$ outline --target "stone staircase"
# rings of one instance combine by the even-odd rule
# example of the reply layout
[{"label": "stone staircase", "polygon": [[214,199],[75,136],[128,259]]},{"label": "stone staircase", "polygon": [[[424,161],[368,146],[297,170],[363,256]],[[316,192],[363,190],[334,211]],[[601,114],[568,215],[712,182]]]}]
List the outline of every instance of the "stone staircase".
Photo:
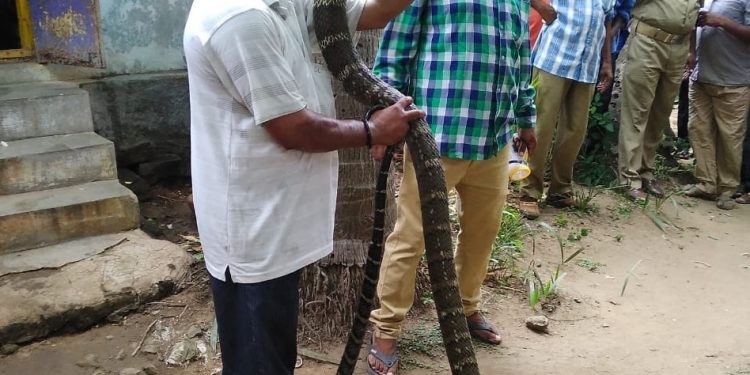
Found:
[{"label": "stone staircase", "polygon": [[[187,269],[189,258],[178,246],[149,238],[137,229],[140,221],[138,201],[135,195],[118,181],[114,144],[94,132],[88,93],[73,83],[45,81],[19,84],[0,84],[0,298],[4,307],[0,313],[0,345],[32,340],[71,326],[80,329],[95,323],[125,304],[157,298],[166,291],[157,285],[167,282],[175,285]],[[148,265],[139,264],[139,257],[148,257]],[[27,284],[34,279],[39,281],[33,289]],[[152,270],[151,279],[141,271]],[[50,280],[65,280],[54,285]],[[82,293],[89,286],[92,293]],[[64,272],[77,272],[71,276]]]},{"label": "stone staircase", "polygon": [[94,133],[87,93],[73,84],[55,82],[0,86],[0,138],[4,143],[0,148],[0,246],[0,255],[54,244],[83,237],[118,232],[137,228],[139,224],[139,211],[137,198],[117,180],[115,155],[113,143]]}]

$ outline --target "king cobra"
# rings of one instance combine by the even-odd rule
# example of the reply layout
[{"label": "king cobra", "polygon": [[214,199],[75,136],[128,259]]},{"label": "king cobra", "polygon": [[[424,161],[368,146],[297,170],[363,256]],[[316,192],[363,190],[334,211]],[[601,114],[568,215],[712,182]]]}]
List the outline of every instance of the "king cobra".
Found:
[{"label": "king cobra", "polygon": [[[441,161],[437,146],[427,123],[423,120],[411,122],[406,140],[416,173],[421,204],[424,237],[430,282],[437,311],[442,336],[452,374],[459,375],[479,374],[478,368],[459,292],[454,263],[447,193]],[[314,0],[314,28],[328,69],[336,79],[342,82],[345,91],[361,103],[370,106],[388,106],[397,102],[403,95],[374,76],[356,52],[349,32],[345,6],[346,0]],[[386,180],[393,150],[389,148],[381,166],[376,188],[373,239],[369,247],[365,274],[351,331],[337,374],[352,375],[360,352],[374,298],[382,255],[383,230],[385,209]]]}]

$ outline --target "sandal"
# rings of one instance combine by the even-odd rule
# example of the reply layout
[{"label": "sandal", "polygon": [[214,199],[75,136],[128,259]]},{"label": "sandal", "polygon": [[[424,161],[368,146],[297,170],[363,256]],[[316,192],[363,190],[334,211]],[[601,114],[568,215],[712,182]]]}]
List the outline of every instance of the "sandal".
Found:
[{"label": "sandal", "polygon": [[485,343],[492,345],[501,345],[502,339],[498,341],[493,341],[480,334],[481,331],[490,332],[494,334],[499,336],[499,332],[495,328],[480,312],[474,314],[480,314],[482,320],[478,322],[472,322],[467,317],[467,322],[469,330],[471,337]]},{"label": "sandal", "polygon": [[522,216],[530,220],[536,220],[540,215],[540,211],[537,200],[529,197],[522,197],[519,201],[519,210]]},{"label": "sandal", "polygon": [[386,375],[392,368],[398,364],[398,354],[395,350],[392,355],[388,355],[373,346],[374,338],[371,337],[370,347],[369,350],[369,354],[382,363],[386,366],[388,370],[384,374],[375,369],[371,366],[369,360],[367,362],[367,375]]},{"label": "sandal", "polygon": [[735,199],[735,202],[739,204],[750,204],[750,193],[746,193]]},{"label": "sandal", "polygon": [[546,199],[546,203],[551,206],[559,209],[568,208],[572,207],[576,205],[576,201],[573,193],[563,193],[561,194],[549,194]]}]

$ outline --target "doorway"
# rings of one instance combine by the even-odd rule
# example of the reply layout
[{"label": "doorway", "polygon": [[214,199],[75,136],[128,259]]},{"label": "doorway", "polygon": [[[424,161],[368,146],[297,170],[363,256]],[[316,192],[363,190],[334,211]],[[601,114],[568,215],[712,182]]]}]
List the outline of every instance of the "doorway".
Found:
[{"label": "doorway", "polygon": [[0,59],[5,58],[23,58],[33,56],[33,40],[31,28],[29,7],[27,0],[0,0]]}]

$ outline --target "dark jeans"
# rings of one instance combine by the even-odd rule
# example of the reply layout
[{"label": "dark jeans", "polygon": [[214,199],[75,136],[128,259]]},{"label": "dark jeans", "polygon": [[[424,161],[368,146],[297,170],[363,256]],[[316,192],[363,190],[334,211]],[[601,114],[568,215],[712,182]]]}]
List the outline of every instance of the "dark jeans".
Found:
[{"label": "dark jeans", "polygon": [[677,136],[681,139],[687,139],[688,137],[689,106],[689,79],[682,81],[679,92],[678,107],[678,113],[677,124],[678,132]]},{"label": "dark jeans", "polygon": [[742,163],[741,178],[740,190],[744,190],[744,192],[750,192],[750,112],[748,115],[748,128],[746,132],[743,149]]},{"label": "dark jeans", "polygon": [[300,271],[272,280],[251,284],[234,283],[227,268],[226,275],[226,283],[211,277],[211,283],[218,327],[223,366],[222,375],[293,375],[297,355],[296,347],[298,312],[298,284],[300,276]]}]

